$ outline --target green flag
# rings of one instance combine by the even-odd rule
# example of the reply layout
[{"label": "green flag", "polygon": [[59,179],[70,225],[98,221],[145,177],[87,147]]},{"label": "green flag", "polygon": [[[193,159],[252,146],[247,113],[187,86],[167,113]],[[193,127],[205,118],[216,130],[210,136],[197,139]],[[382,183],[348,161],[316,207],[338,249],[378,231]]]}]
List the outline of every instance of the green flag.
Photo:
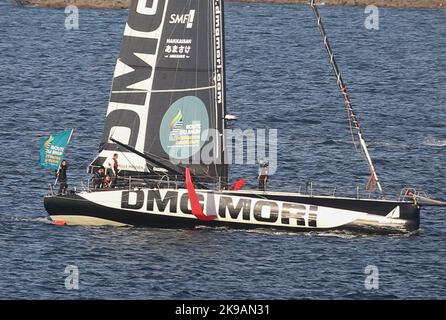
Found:
[{"label": "green flag", "polygon": [[40,159],[39,163],[41,167],[57,170],[63,158],[64,153],[73,132],[73,128],[62,132],[58,132],[49,136],[40,138]]}]

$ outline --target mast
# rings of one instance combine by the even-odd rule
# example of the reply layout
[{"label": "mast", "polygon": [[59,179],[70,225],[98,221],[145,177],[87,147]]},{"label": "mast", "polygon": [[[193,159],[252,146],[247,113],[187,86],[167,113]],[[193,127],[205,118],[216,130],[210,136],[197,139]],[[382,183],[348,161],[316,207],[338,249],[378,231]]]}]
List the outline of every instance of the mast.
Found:
[{"label": "mast", "polygon": [[338,67],[332,50],[329,43],[327,34],[321,20],[321,17],[314,0],[310,0],[310,5],[316,18],[319,29],[323,38],[324,45],[329,57],[330,63],[335,73],[338,85],[348,111],[349,116],[350,126],[353,125],[357,133],[360,145],[370,170],[371,175],[366,188],[371,192],[375,183],[378,188],[383,198],[384,194],[373,163],[372,159],[368,150],[367,145],[358,120],[347,92],[347,90]]},{"label": "mast", "polygon": [[215,62],[216,66],[215,68],[216,88],[217,108],[221,123],[220,132],[221,130],[221,157],[223,164],[222,169],[220,174],[221,180],[219,184],[219,188],[228,185],[229,167],[227,164],[226,151],[226,133],[227,125],[226,114],[227,110],[226,103],[226,77],[225,62],[226,58],[225,49],[224,18],[224,4],[223,0],[214,0],[214,23],[215,27],[214,32],[214,38]]}]

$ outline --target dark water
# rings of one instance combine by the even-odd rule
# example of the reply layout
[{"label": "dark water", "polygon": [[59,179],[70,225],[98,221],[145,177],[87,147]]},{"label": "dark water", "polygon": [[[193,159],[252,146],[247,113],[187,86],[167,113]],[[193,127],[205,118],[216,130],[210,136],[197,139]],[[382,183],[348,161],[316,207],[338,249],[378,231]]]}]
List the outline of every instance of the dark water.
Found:
[{"label": "dark water", "polygon": [[[96,152],[103,123],[114,65],[118,52],[126,11],[80,10],[80,31],[67,31],[64,27],[65,13],[61,10],[16,7],[2,0],[0,8],[0,143],[2,152],[0,166],[0,298],[217,298],[446,298],[446,233],[445,210],[427,209],[423,211],[421,231],[417,234],[405,236],[358,236],[346,234],[297,234],[200,229],[194,231],[120,228],[54,227],[47,222],[41,199],[52,174],[38,167],[38,137],[67,127],[76,129],[67,157],[70,162],[70,181],[80,180],[86,166]],[[226,8],[227,64],[229,110],[239,116],[238,128],[277,128],[279,132],[279,171],[272,179],[272,189],[291,190],[296,183],[311,180],[340,185],[363,185],[367,179],[367,168],[359,153],[352,148],[346,115],[310,9],[305,6],[227,4]],[[446,109],[446,10],[381,9],[380,31],[367,31],[363,26],[365,16],[361,8],[322,7],[321,11],[335,51],[387,193],[397,195],[401,187],[408,184],[427,190],[434,197],[445,197]],[[379,289],[370,291],[364,288],[364,269],[369,264],[379,268]],[[80,273],[80,290],[65,290],[66,265],[77,265]],[[235,166],[233,177],[244,176],[255,182],[256,166]]]}]

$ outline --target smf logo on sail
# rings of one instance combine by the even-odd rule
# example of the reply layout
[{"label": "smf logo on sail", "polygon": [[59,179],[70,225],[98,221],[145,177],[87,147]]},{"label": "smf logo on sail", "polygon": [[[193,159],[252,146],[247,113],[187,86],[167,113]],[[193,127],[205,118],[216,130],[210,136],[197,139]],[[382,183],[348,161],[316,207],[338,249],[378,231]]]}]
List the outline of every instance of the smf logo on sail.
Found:
[{"label": "smf logo on sail", "polygon": [[186,28],[192,28],[195,15],[195,10],[190,10],[188,14],[171,14],[170,17],[169,23],[172,24],[186,24]]}]

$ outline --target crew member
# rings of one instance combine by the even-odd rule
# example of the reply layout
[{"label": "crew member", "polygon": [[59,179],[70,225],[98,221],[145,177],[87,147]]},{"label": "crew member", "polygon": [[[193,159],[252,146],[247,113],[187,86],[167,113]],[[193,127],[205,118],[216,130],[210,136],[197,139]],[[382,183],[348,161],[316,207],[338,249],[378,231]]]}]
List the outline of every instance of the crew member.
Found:
[{"label": "crew member", "polygon": [[93,177],[93,185],[95,189],[99,188],[103,188],[104,181],[105,175],[105,170],[104,166],[100,166]]},{"label": "crew member", "polygon": [[106,175],[103,180],[103,187],[106,188],[110,188],[111,186],[111,179],[109,175]]},{"label": "crew member", "polygon": [[116,187],[118,183],[118,155],[116,152],[113,156],[113,176],[112,187]]},{"label": "crew member", "polygon": [[60,184],[58,193],[59,195],[66,194],[68,186],[67,181],[67,171],[68,165],[67,160],[63,159],[58,170],[56,172],[57,181]]},{"label": "crew member", "polygon": [[259,163],[259,170],[258,181],[259,181],[258,185],[258,189],[264,191],[266,191],[267,187],[268,175],[268,163],[263,160],[260,160]]}]

